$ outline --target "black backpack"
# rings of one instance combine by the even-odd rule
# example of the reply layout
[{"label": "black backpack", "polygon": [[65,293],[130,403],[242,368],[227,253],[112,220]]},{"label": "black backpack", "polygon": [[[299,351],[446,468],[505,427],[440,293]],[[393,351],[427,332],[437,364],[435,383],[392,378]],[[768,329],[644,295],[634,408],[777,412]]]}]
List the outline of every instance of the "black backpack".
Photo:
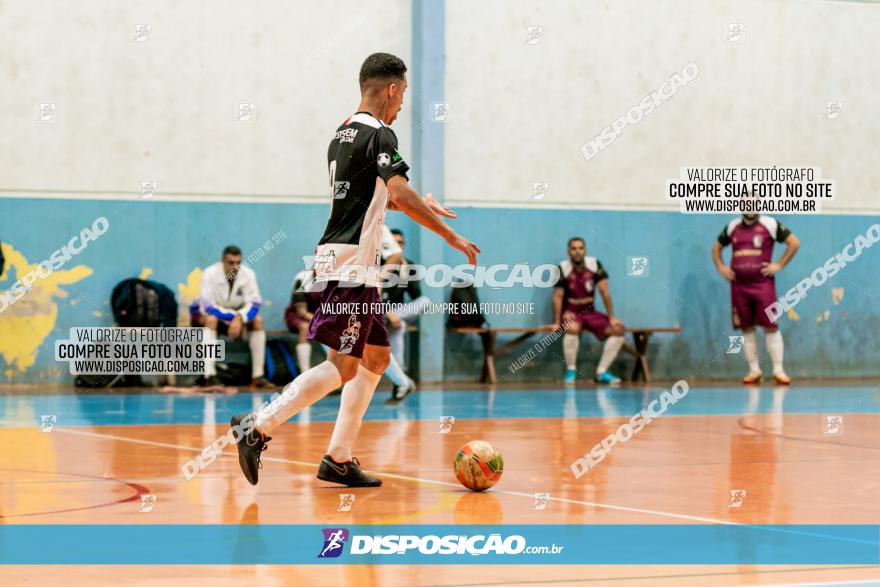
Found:
[{"label": "black backpack", "polygon": [[299,373],[297,365],[293,357],[288,341],[280,337],[268,338],[266,345],[265,366],[266,378],[276,385],[283,386],[292,381]]},{"label": "black backpack", "polygon": [[250,364],[234,362],[223,362],[217,361],[215,365],[217,377],[223,385],[230,386],[244,386],[250,384],[252,371]]},{"label": "black backpack", "polygon": [[177,303],[173,292],[166,286],[156,282],[137,279],[126,279],[119,283],[114,289],[111,296],[111,304],[114,317],[117,324],[124,327],[174,327],[177,323]]},{"label": "black backpack", "polygon": [[[478,328],[487,324],[482,312],[479,311],[479,301],[476,288],[472,285],[468,285],[463,287],[453,287],[450,298],[450,303],[458,305],[458,312],[450,312],[447,324],[449,328],[474,327]],[[474,308],[478,309],[476,312],[462,312],[463,307]]]}]

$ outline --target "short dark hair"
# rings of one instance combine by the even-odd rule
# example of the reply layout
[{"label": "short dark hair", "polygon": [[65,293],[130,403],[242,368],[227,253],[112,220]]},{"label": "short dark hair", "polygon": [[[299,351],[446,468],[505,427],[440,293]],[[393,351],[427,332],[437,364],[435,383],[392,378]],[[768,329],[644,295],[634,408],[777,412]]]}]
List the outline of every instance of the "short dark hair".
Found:
[{"label": "short dark hair", "polygon": [[223,250],[221,258],[225,257],[226,255],[239,256],[242,254],[241,250],[238,246],[234,245],[227,245]]},{"label": "short dark hair", "polygon": [[402,59],[393,55],[386,53],[374,53],[366,58],[361,67],[359,77],[359,82],[362,88],[365,83],[373,79],[402,80],[407,70],[406,66]]},{"label": "short dark hair", "polygon": [[578,241],[585,245],[585,242],[583,238],[579,237],[573,237],[568,240],[567,247],[570,247],[572,243]]},{"label": "short dark hair", "polygon": [[390,231],[392,235],[404,236],[402,231],[401,230],[396,228],[391,228]]}]

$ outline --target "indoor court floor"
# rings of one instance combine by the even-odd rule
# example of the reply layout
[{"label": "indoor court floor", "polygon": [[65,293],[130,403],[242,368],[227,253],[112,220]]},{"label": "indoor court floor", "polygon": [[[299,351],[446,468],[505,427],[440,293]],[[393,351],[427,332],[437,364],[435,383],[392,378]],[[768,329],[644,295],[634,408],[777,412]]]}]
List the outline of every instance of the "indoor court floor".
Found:
[{"label": "indoor court floor", "polygon": [[[576,480],[569,465],[655,398],[664,389],[658,386],[611,388],[586,384],[572,389],[527,387],[496,390],[450,386],[417,392],[395,407],[383,404],[388,392],[377,390],[354,451],[365,468],[384,478],[380,489],[345,489],[315,479],[314,474],[328,442],[339,398],[327,397],[277,430],[264,456],[259,487],[251,487],[240,474],[233,447],[188,482],[180,467],[226,430],[231,415],[256,407],[270,394],[180,395],[153,393],[31,394],[0,397],[0,488],[0,524],[257,524],[508,524],[880,524],[880,387],[818,384],[787,387],[692,386],[687,395],[625,444],[618,444],[599,466]],[[529,566],[527,575],[519,566],[446,565],[404,566],[164,565],[65,566],[2,566],[0,584],[80,586],[115,577],[119,585],[178,585],[182,579],[196,585],[428,585],[804,585],[880,583],[877,566],[635,565]],[[504,454],[503,479],[487,493],[470,493],[459,485],[451,470],[456,449],[474,439],[486,439]],[[340,494],[355,494],[349,511],[340,511]],[[51,431],[40,431],[44,415],[56,416]],[[550,501],[536,509],[535,493],[550,493]],[[143,511],[146,495],[156,496],[151,511]]]}]

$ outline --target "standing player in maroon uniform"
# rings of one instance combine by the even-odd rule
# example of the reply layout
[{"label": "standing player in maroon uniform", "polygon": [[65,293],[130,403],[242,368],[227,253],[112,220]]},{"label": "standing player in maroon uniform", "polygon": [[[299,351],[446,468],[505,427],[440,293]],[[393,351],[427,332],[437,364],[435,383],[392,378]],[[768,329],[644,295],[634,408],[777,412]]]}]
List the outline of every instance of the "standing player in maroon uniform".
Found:
[{"label": "standing player in maroon uniform", "polygon": [[[444,239],[451,247],[466,254],[469,264],[475,264],[478,247],[451,229],[437,213],[449,212],[416,194],[408,182],[409,167],[398,150],[397,137],[389,126],[396,120],[407,85],[405,62],[390,54],[378,53],[366,57],[359,74],[361,101],[357,112],[347,118],[337,130],[328,150],[329,183],[332,200],[328,223],[315,251],[314,281],[322,286],[321,303],[311,319],[308,337],[329,347],[328,359],[297,376],[270,405],[256,415],[245,413],[232,417],[231,425],[246,431],[237,443],[240,467],[250,484],[257,485],[262,453],[267,447],[271,432],[296,414],[343,384],[340,408],[327,452],[318,467],[317,478],[354,487],[377,487],[382,481],[365,473],[352,455],[352,448],[373,393],[390,360],[388,333],[380,306],[379,275],[385,210],[397,209]],[[324,310],[324,306],[350,308],[342,313]]]},{"label": "standing player in maroon uniform", "polygon": [[[778,384],[790,384],[790,379],[783,368],[784,343],[777,325],[771,320],[766,311],[777,299],[774,276],[791,261],[799,246],[799,240],[788,229],[771,217],[754,214],[743,214],[741,218],[731,221],[722,231],[712,249],[713,260],[719,273],[731,283],[732,312],[733,328],[743,330],[743,351],[749,367],[749,372],[743,380],[743,384],[755,384],[761,381],[762,375],[758,358],[758,346],[755,331],[756,324],[762,326],[765,332],[765,343],[773,365],[773,377]],[[778,262],[772,262],[774,242],[786,243],[787,249]],[[733,255],[729,266],[723,263],[721,252],[728,245],[732,245]]]},{"label": "standing player in maroon uniform", "polygon": [[[566,366],[564,382],[574,383],[577,375],[576,360],[579,344],[579,335],[582,330],[589,330],[600,340],[605,340],[602,354],[597,366],[595,379],[597,383],[619,383],[620,379],[611,374],[608,369],[624,344],[624,325],[615,317],[607,278],[608,274],[596,258],[587,256],[584,239],[576,237],[568,241],[569,260],[560,262],[561,277],[555,286],[553,300],[554,328],[566,323],[566,333],[563,338],[563,349]],[[607,315],[594,310],[595,290],[600,292]]]}]

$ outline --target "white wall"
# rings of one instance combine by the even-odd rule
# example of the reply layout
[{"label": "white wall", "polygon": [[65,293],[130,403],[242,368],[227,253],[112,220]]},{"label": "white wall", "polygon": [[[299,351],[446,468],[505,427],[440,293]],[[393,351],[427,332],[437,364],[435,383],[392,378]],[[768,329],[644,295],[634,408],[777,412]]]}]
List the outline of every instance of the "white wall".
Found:
[{"label": "white wall", "polygon": [[[294,196],[323,201],[327,191],[326,150],[333,131],[359,104],[357,77],[362,60],[373,51],[393,52],[409,63],[411,42],[410,0],[343,0],[329,5],[315,2],[159,1],[144,3],[87,0],[80,2],[12,0],[0,6],[0,88],[0,190],[70,191],[82,194],[136,192],[144,180],[156,180],[162,193],[216,196],[227,194]],[[34,110],[37,102],[56,102],[58,119],[53,123],[35,123]],[[410,150],[410,111],[405,108],[395,126],[404,153]],[[253,102],[257,111],[256,123],[237,122],[237,103]],[[148,41],[134,42],[135,23],[153,25]]]},{"label": "white wall", "polygon": [[[880,111],[877,107],[880,87],[880,5],[812,0],[655,0],[524,2],[447,0],[446,96],[451,112],[446,124],[446,200],[459,203],[528,204],[532,182],[550,182],[550,193],[542,203],[558,206],[672,208],[663,198],[664,181],[677,176],[681,166],[758,165],[817,166],[837,182],[839,200],[822,208],[835,211],[880,211],[880,170],[876,154],[880,131]],[[578,148],[691,60],[699,65],[699,77],[588,162]],[[841,100],[844,106],[837,120],[823,120],[827,100]],[[544,26],[543,37],[537,45],[524,45],[527,26]],[[743,38],[734,44],[726,40],[730,22],[744,23]]]}]

